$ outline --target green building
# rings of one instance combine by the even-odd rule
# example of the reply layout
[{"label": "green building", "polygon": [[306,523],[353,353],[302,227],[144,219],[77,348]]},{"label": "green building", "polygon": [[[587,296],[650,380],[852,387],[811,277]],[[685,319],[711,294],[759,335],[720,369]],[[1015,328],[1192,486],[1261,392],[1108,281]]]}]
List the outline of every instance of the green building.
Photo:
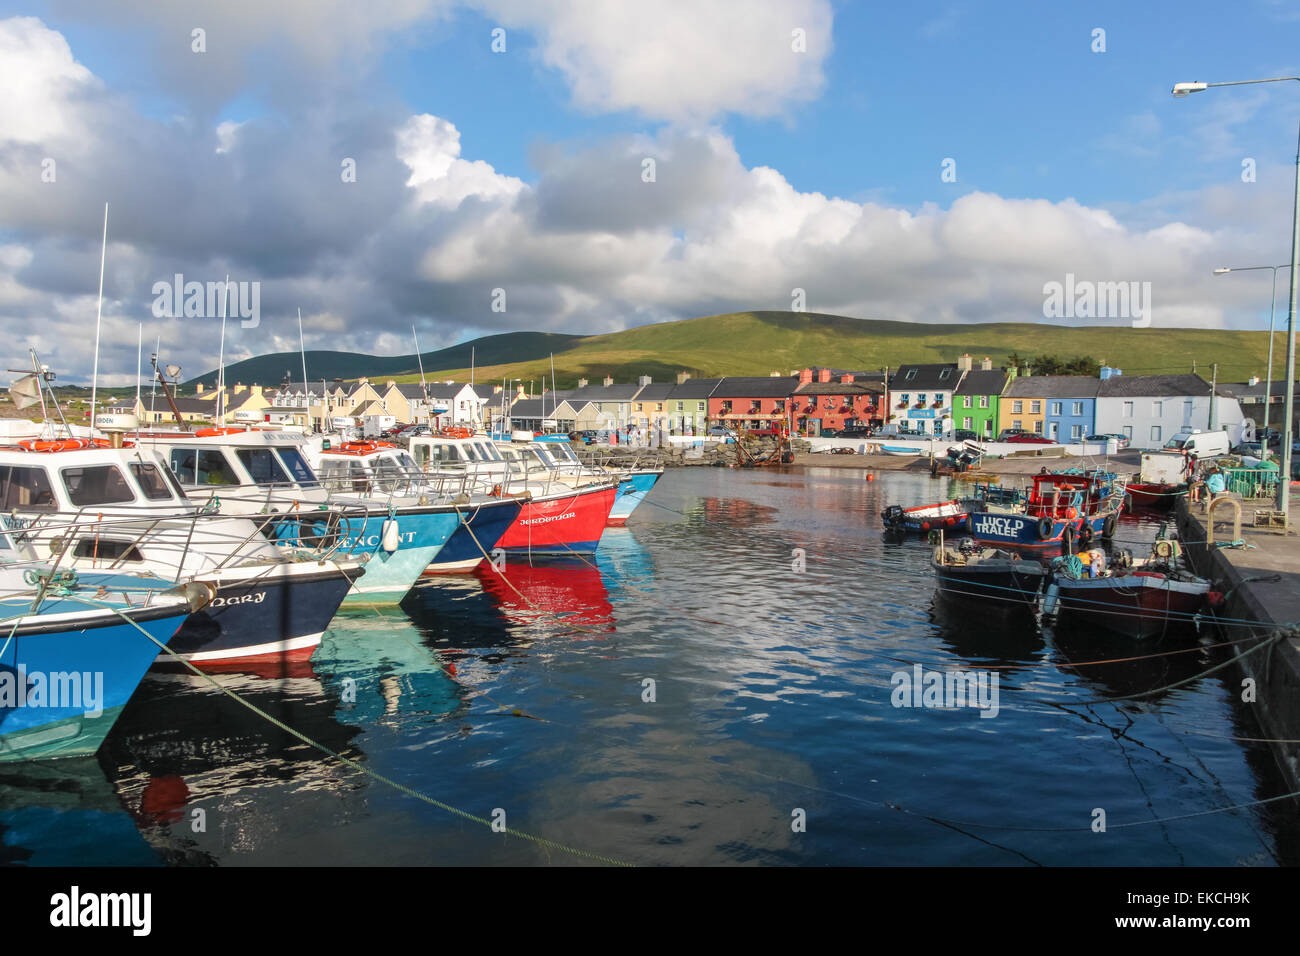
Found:
[{"label": "green building", "polygon": [[978,368],[973,368],[970,355],[962,355],[958,361],[958,368],[964,373],[958,386],[954,391],[952,416],[953,430],[972,430],[983,439],[994,439],[999,431],[999,414],[1001,397],[1008,383],[1016,377],[1016,369],[993,369],[990,358],[985,358]]}]

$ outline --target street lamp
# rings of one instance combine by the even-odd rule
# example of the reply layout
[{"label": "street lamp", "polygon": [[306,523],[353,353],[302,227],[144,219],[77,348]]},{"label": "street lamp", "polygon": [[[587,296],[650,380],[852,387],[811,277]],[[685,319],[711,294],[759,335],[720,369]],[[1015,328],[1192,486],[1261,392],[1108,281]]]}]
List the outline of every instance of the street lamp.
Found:
[{"label": "street lamp", "polygon": [[[1277,496],[1277,509],[1282,515],[1283,527],[1289,526],[1289,490],[1291,474],[1296,338],[1297,281],[1300,270],[1300,132],[1298,132],[1296,162],[1288,325],[1288,337],[1284,414],[1284,428]],[[1300,82],[1300,75],[1255,80],[1209,83],[1203,82],[1179,83],[1174,86],[1172,92],[1175,97],[1182,97],[1214,87],[1293,81]]]},{"label": "street lamp", "polygon": [[1267,434],[1270,418],[1272,374],[1274,361],[1273,353],[1274,341],[1274,326],[1276,279],[1277,269],[1291,268],[1289,263],[1276,266],[1222,267],[1213,270],[1213,275],[1223,275],[1235,272],[1266,270],[1272,270],[1272,292],[1270,310],[1269,346],[1268,351],[1264,417],[1263,425],[1265,432],[1263,444],[1264,458],[1268,457],[1268,443]]}]

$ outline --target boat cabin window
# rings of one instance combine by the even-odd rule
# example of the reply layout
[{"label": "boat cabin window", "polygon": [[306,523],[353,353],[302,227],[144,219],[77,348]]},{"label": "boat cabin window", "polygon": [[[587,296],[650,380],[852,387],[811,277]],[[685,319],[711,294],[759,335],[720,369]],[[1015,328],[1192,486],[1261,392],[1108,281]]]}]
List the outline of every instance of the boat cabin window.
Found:
[{"label": "boat cabin window", "polygon": [[184,485],[238,485],[239,481],[220,450],[213,448],[190,448],[178,447],[171,450],[169,461],[172,470]]},{"label": "boat cabin window", "polygon": [[264,448],[240,448],[236,450],[236,456],[257,485],[291,485],[291,481],[271,449]]},{"label": "boat cabin window", "polygon": [[431,460],[439,463],[452,462],[460,462],[465,460],[457,446],[449,444],[433,444],[429,449]]},{"label": "boat cabin window", "polygon": [[36,467],[16,466],[0,466],[0,510],[4,511],[37,509],[44,510],[54,510],[56,506],[49,479],[44,469]]},{"label": "boat cabin window", "polygon": [[463,447],[464,454],[470,462],[476,462],[480,460],[480,452],[473,443],[466,443]]},{"label": "boat cabin window", "polygon": [[73,552],[74,557],[95,560],[107,560],[144,561],[143,557],[132,541],[111,539],[93,536],[78,539]]},{"label": "boat cabin window", "polygon": [[501,461],[502,459],[494,446],[489,443],[483,442],[476,442],[475,445],[480,451],[483,460],[488,461]]},{"label": "boat cabin window", "polygon": [[162,500],[172,500],[172,493],[161,471],[153,464],[137,462],[129,463],[129,469],[147,500],[155,501]]},{"label": "boat cabin window", "polygon": [[275,450],[294,481],[303,487],[316,487],[318,483],[315,474],[298,448],[282,447]]},{"label": "boat cabin window", "polygon": [[376,489],[388,492],[395,492],[405,485],[407,478],[406,468],[396,460],[394,456],[385,454],[370,460],[370,464],[375,478]]},{"label": "boat cabin window", "polygon": [[364,468],[359,461],[328,458],[321,462],[321,481],[326,490],[335,493],[344,493],[363,494],[368,490],[369,481]]},{"label": "boat cabin window", "polygon": [[77,507],[135,502],[135,495],[122,472],[114,465],[91,465],[61,468],[60,474],[71,503]]},{"label": "boat cabin window", "polygon": [[580,463],[572,448],[567,445],[556,443],[551,451],[553,456],[558,459],[564,459],[575,464]]}]

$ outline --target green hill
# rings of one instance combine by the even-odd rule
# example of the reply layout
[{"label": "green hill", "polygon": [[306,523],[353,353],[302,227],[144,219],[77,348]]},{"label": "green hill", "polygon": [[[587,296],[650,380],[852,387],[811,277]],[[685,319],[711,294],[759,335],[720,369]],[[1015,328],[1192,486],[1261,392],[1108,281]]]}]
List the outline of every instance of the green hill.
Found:
[{"label": "green hill", "polygon": [[[420,353],[426,371],[449,367],[469,367],[473,348],[475,363],[492,366],[540,358],[567,347],[582,336],[558,333],[530,332],[513,332],[487,336],[439,350]],[[307,350],[306,357],[308,375],[314,380],[353,379],[361,377],[408,377],[419,380],[419,360],[414,353],[397,356],[378,356],[339,351]],[[294,382],[302,378],[302,358],[299,352],[284,352],[255,357],[227,365],[225,371],[226,383],[242,382],[251,384],[277,385],[288,375]],[[215,369],[184,383],[184,387],[191,390],[199,382],[209,387],[215,384],[217,373]]]},{"label": "green hill", "polygon": [[[855,370],[877,370],[906,363],[950,362],[967,352],[977,361],[988,355],[998,367],[1013,353],[1028,358],[1049,354],[1065,358],[1084,356],[1121,368],[1128,374],[1178,373],[1196,369],[1209,378],[1211,363],[1218,362],[1220,381],[1242,381],[1254,373],[1264,377],[1267,336],[1264,332],[1033,323],[934,324],[859,319],[825,314],[759,311],[727,314],[647,325],[602,335],[580,336],[521,333],[494,336],[424,355],[426,377],[467,379],[470,345],[476,346],[476,380],[483,382],[515,377],[539,387],[543,376],[549,379],[552,350],[560,387],[572,387],[580,376],[597,382],[607,374],[624,383],[648,374],[656,381],[671,381],[680,370],[699,376],[785,374],[797,368],[819,364]],[[392,377],[400,381],[418,381],[414,355],[387,358],[343,353],[307,353],[311,377]],[[227,381],[278,383],[286,372],[300,367],[295,352],[236,363],[227,369]],[[254,362],[274,371],[259,378],[241,370]],[[312,355],[331,356],[335,364],[321,369]],[[1284,338],[1279,334],[1276,347],[1280,366]],[[500,342],[496,352],[484,343]]]}]

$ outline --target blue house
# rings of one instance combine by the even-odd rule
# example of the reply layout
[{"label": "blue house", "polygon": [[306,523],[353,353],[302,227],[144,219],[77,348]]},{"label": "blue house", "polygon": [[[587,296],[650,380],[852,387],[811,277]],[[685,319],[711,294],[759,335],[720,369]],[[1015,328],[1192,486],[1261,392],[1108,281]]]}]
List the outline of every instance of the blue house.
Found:
[{"label": "blue house", "polygon": [[1067,443],[1081,440],[1094,432],[1097,400],[1101,380],[1088,376],[1029,376],[1017,379],[1011,383],[1003,400],[1003,419],[1019,417],[1016,413],[1023,412],[1027,430],[1035,431],[1052,440]]}]

